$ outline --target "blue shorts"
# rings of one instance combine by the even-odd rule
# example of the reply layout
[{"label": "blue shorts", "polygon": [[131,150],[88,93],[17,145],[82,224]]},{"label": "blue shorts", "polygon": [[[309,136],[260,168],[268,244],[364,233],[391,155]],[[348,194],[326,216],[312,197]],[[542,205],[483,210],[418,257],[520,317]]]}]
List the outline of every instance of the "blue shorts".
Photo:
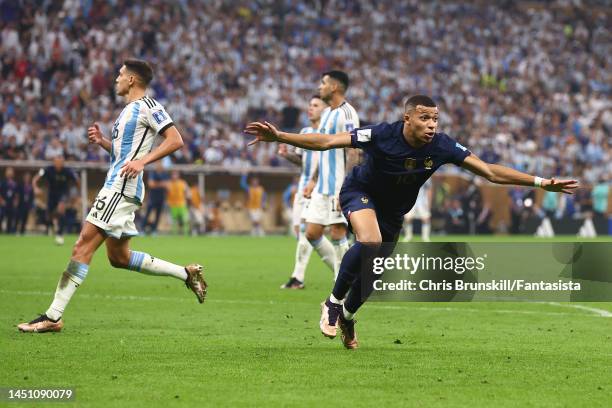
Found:
[{"label": "blue shorts", "polygon": [[350,215],[354,212],[365,209],[371,209],[375,211],[383,242],[396,242],[401,232],[403,224],[403,214],[396,208],[378,197],[374,197],[362,188],[352,183],[345,182],[342,187],[340,194],[340,204],[344,215],[349,225],[349,229],[352,231]]}]

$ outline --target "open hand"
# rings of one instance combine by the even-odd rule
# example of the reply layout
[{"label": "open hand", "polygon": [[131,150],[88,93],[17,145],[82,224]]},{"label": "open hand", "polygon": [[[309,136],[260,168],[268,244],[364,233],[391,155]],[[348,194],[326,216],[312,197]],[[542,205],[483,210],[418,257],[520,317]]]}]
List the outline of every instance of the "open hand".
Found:
[{"label": "open hand", "polygon": [[248,147],[259,142],[273,142],[278,140],[278,135],[279,133],[277,128],[269,122],[265,121],[264,123],[258,122],[253,122],[248,124],[243,132],[255,136],[255,139],[248,143]]},{"label": "open hand", "polygon": [[544,180],[542,184],[542,188],[548,191],[557,192],[562,192],[566,194],[573,194],[575,189],[579,187],[578,181],[574,180],[556,180],[553,178],[549,180]]}]

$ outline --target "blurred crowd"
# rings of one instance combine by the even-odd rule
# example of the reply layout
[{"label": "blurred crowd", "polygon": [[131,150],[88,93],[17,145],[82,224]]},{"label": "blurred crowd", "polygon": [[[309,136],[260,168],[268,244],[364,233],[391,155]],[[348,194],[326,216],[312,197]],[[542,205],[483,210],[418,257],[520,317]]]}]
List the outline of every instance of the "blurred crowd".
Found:
[{"label": "blurred crowd", "polygon": [[242,129],[247,120],[266,118],[286,129],[298,129],[307,123],[304,113],[306,102],[316,89],[321,73],[335,67],[349,72],[351,83],[347,97],[359,113],[363,123],[399,120],[403,110],[403,100],[407,94],[424,93],[434,96],[441,108],[440,130],[455,136],[488,162],[500,162],[535,174],[574,176],[590,184],[609,179],[612,172],[612,15],[606,1],[468,1],[230,0],[197,1],[193,0],[0,0],[1,29],[0,60],[0,159],[50,159],[58,155],[77,160],[104,161],[108,158],[101,148],[86,145],[86,127],[97,120],[107,134],[124,102],[113,94],[114,78],[123,59],[134,56],[152,61],[156,74],[149,93],[165,106],[184,136],[186,146],[172,157],[176,163],[201,163],[231,166],[264,165],[289,165],[277,157],[273,144],[247,149]]}]

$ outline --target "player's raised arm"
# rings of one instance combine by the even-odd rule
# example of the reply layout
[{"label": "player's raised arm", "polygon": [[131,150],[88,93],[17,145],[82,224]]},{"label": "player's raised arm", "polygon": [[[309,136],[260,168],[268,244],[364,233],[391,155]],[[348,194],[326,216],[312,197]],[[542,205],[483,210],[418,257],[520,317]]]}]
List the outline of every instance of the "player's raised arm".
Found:
[{"label": "player's raised arm", "polygon": [[491,182],[497,184],[508,184],[512,185],[541,187],[547,191],[560,192],[568,194],[573,194],[574,190],[578,187],[578,181],[569,179],[567,180],[545,179],[527,174],[505,166],[486,163],[473,154],[466,157],[461,166],[465,169],[475,174],[485,178]]},{"label": "player's raised arm", "polygon": [[255,139],[249,143],[249,146],[261,142],[280,142],[290,144],[294,146],[312,150],[327,150],[336,148],[351,147],[351,137],[349,132],[344,132],[332,135],[316,133],[310,134],[298,134],[279,131],[275,126],[268,122],[261,123],[259,122],[252,122],[247,125],[244,131],[246,133],[255,136]]}]

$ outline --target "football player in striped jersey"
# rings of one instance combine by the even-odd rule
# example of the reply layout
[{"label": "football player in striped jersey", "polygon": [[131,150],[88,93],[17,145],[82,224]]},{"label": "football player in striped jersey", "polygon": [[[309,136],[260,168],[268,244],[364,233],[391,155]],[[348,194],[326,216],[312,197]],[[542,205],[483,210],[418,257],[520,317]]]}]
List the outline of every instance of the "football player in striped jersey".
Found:
[{"label": "football player in striped jersey", "polygon": [[[146,95],[146,90],[153,77],[153,70],[145,60],[128,59],[121,67],[115,82],[116,93],[124,98],[127,103],[114,124],[110,139],[103,135],[98,124],[94,123],[88,130],[89,141],[100,146],[110,153],[110,167],[103,187],[98,194],[88,215],[73,249],[71,258],[59,281],[53,301],[45,313],[32,321],[17,325],[21,332],[35,332],[60,331],[63,326],[62,316],[70,299],[86,277],[92,257],[102,243],[106,243],[107,255],[112,266],[151,275],[170,276],[181,280],[193,291],[201,304],[204,300],[207,286],[202,275],[202,266],[197,264],[180,266],[152,256],[146,253],[130,250],[129,239],[138,234],[134,223],[135,211],[141,207],[144,196],[143,171],[145,166],[170,154],[183,146],[182,138],[165,109],[158,102]],[[152,150],[156,135],[163,137],[161,144]]]},{"label": "football player in striped jersey", "polygon": [[[319,156],[318,152],[313,151],[306,149],[297,148],[292,152],[287,149],[287,145],[279,144],[279,155],[302,168],[296,193],[294,197],[292,209],[292,224],[298,240],[296,249],[294,270],[288,282],[281,286],[282,289],[304,289],[305,270],[312,252],[312,246],[305,237],[305,226],[304,214],[311,197],[310,192],[305,192],[305,187],[312,178],[317,166]],[[322,112],[328,105],[323,101],[319,95],[315,95],[310,98],[307,114],[310,125],[301,129],[300,134],[314,133],[319,127]]]},{"label": "football player in striped jersey", "polygon": [[[319,158],[317,168],[314,172],[313,181],[305,188],[306,194],[312,189],[311,200],[304,214],[307,225],[305,233],[306,237],[325,263],[331,268],[336,279],[341,261],[349,246],[347,238],[347,221],[340,210],[339,199],[340,189],[345,178],[346,170],[346,154],[344,148],[336,148],[331,150],[317,152]],[[319,87],[319,95],[329,106],[322,113],[318,133],[333,135],[351,131],[360,125],[359,118],[356,111],[346,100],[345,95],[349,85],[349,77],[345,72],[336,70],[323,73]],[[326,226],[330,227],[331,242],[323,235]]]}]

